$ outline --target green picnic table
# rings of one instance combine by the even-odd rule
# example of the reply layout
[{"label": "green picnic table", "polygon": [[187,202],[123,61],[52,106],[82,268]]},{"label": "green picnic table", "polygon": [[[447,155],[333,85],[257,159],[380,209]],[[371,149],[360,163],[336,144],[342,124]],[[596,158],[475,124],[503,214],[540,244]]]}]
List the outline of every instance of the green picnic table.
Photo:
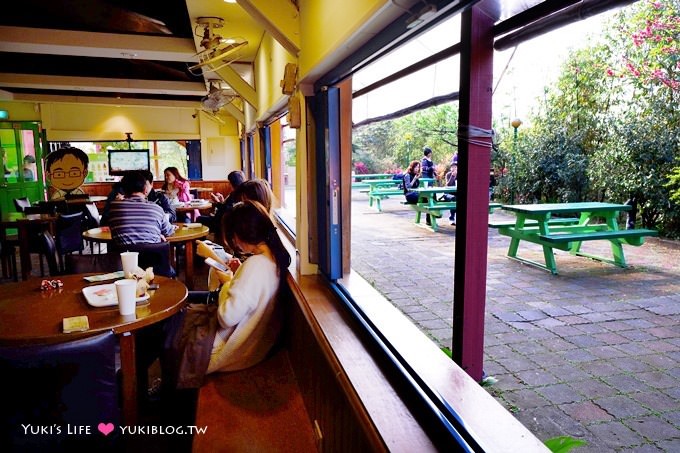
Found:
[{"label": "green picnic table", "polygon": [[[511,237],[508,253],[508,257],[549,271],[554,275],[558,273],[553,249],[568,251],[574,255],[583,256],[627,268],[622,244],[637,246],[643,245],[645,236],[658,236],[658,231],[646,229],[637,229],[619,230],[617,219],[619,213],[632,209],[629,205],[597,202],[576,202],[574,203],[557,203],[514,205],[504,205],[500,208],[506,211],[515,213],[516,219],[514,223],[503,222],[499,223],[489,222],[490,227],[498,228],[500,234]],[[610,241],[613,259],[581,252],[582,242],[594,240],[605,240]],[[545,264],[517,256],[520,241],[528,241],[542,246]],[[554,214],[578,214],[577,218],[552,217]]]},{"label": "green picnic table", "polygon": [[[400,187],[403,182],[402,179],[367,179],[361,182],[367,185],[368,189],[365,191],[368,193],[369,207],[371,207],[375,204],[378,212],[382,212],[381,205],[381,200],[388,198],[391,196],[403,196],[404,194],[403,188]],[[435,180],[431,178],[421,178],[420,181],[426,187],[427,187],[433,184]]]}]

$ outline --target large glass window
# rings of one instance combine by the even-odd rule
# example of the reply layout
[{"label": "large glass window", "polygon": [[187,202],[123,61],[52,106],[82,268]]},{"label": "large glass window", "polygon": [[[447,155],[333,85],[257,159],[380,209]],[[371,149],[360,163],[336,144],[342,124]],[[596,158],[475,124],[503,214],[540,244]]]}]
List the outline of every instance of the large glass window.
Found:
[{"label": "large glass window", "polygon": [[283,193],[279,215],[292,231],[295,232],[296,215],[296,131],[289,126],[285,118],[281,118],[281,162],[283,182]]},{"label": "large glass window", "polygon": [[134,141],[129,143],[125,141],[116,141],[114,142],[72,142],[71,146],[78,147],[87,153],[89,158],[89,170],[86,182],[98,182],[117,181],[121,177],[109,175],[107,150],[112,149],[149,149],[151,162],[150,168],[155,180],[163,180],[163,170],[168,167],[177,167],[181,175],[188,175],[187,145],[185,141]]}]

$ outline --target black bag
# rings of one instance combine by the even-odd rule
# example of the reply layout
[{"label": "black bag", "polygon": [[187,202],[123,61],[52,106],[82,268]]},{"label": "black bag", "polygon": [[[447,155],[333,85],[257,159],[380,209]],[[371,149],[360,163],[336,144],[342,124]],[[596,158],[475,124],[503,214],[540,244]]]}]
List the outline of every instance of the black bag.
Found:
[{"label": "black bag", "polygon": [[164,386],[169,389],[199,388],[203,382],[209,363],[218,323],[216,311],[218,307],[216,304],[189,304],[171,318],[167,325],[168,331],[165,341],[162,362],[163,366]]}]

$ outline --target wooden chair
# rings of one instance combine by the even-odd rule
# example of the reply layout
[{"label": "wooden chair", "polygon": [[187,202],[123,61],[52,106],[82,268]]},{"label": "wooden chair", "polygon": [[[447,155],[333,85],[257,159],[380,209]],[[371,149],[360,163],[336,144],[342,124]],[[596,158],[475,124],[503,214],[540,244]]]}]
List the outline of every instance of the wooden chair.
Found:
[{"label": "wooden chair", "polygon": [[105,273],[114,272],[122,269],[120,255],[116,253],[105,253],[103,254],[90,254],[76,255],[72,254],[64,256],[64,274],[93,273]]},{"label": "wooden chair", "polygon": [[[40,236],[43,231],[47,231],[49,225],[31,225],[28,230],[29,238],[29,253],[39,255],[40,275],[44,277],[44,267],[43,258],[44,254]],[[54,206],[39,204],[40,205],[26,207],[23,212],[28,215],[35,214],[42,214],[55,215],[56,212]]]},{"label": "wooden chair", "polygon": [[170,261],[170,243],[165,242],[159,243],[143,243],[131,245],[117,245],[111,244],[109,248],[109,253],[118,253],[126,251],[139,252],[138,264],[143,270],[148,267],[152,267],[155,274],[171,278],[175,278],[177,274]]},{"label": "wooden chair", "polygon": [[23,197],[21,198],[15,198],[13,201],[17,212],[24,212],[25,207],[31,207],[31,203],[28,197]]},{"label": "wooden chair", "polygon": [[[96,431],[98,422],[118,426],[120,418],[116,373],[115,356],[117,341],[112,331],[86,338],[53,344],[0,347],[0,374],[14,397],[0,404],[0,444],[5,447],[4,451],[69,451],[75,444],[91,451],[116,451],[113,447],[120,442],[117,430],[105,437]],[[54,431],[49,435],[26,435],[21,426],[61,427],[60,432]],[[94,432],[76,434],[67,432],[67,426],[90,426]]]},{"label": "wooden chair", "polygon": [[[59,256],[55,239],[49,231],[40,231],[38,238],[38,244],[41,253],[41,257],[45,256],[48,266],[48,270],[51,277],[59,275],[62,273],[59,263]],[[41,275],[43,275],[42,258],[41,259]]]},{"label": "wooden chair", "polygon": [[8,241],[0,240],[0,265],[2,269],[2,274],[3,278],[11,278],[15,281],[18,281],[16,254],[14,245]]},{"label": "wooden chair", "polygon": [[72,214],[60,214],[57,219],[56,224],[56,232],[55,237],[59,259],[59,266],[61,270],[65,269],[63,259],[64,255],[76,252],[82,253],[84,248],[82,234],[82,230],[83,212],[77,212]]}]

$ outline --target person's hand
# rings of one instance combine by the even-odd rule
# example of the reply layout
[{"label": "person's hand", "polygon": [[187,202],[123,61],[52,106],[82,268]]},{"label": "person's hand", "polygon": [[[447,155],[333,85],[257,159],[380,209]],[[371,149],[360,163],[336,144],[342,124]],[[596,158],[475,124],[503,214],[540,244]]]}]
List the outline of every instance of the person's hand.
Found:
[{"label": "person's hand", "polygon": [[227,266],[232,272],[236,272],[236,270],[240,267],[241,263],[241,261],[240,260],[236,258],[232,258],[227,262]]},{"label": "person's hand", "polygon": [[225,199],[222,193],[210,193],[210,196],[213,201],[217,203],[223,203]]},{"label": "person's hand", "polygon": [[197,239],[196,244],[196,254],[204,258],[212,258],[221,263],[227,265],[215,252],[211,247],[207,245],[203,242]]},{"label": "person's hand", "polygon": [[228,272],[222,271],[215,269],[214,274],[222,285],[228,283],[232,280],[233,276],[233,272]]},{"label": "person's hand", "polygon": [[124,195],[119,193],[115,195],[115,200],[117,201],[121,201],[125,199]]}]

